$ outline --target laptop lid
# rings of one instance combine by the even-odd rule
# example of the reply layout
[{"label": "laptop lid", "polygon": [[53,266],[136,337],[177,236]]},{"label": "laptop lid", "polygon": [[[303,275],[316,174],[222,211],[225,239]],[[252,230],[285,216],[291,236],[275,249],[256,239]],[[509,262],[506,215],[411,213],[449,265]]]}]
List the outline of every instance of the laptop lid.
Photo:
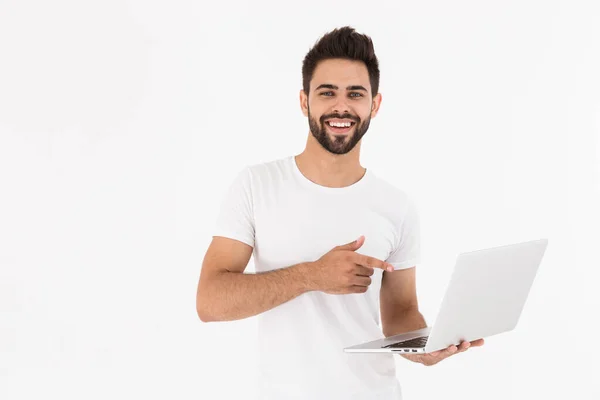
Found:
[{"label": "laptop lid", "polygon": [[462,253],[457,258],[454,271],[434,324],[432,325],[425,351],[430,352],[445,348],[461,341],[470,341],[491,336],[514,329],[519,319],[548,243],[547,238]]}]

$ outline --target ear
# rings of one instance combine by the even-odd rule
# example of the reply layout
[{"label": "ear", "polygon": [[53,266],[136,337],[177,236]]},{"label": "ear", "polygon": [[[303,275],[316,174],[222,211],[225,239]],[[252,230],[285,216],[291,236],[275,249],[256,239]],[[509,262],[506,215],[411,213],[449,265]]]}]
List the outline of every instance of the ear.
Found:
[{"label": "ear", "polygon": [[301,89],[299,95],[299,97],[301,109],[305,117],[308,117],[308,98],[306,94],[303,89]]},{"label": "ear", "polygon": [[378,93],[373,99],[372,101],[371,118],[375,117],[377,115],[380,105],[381,105],[382,97],[381,93]]}]

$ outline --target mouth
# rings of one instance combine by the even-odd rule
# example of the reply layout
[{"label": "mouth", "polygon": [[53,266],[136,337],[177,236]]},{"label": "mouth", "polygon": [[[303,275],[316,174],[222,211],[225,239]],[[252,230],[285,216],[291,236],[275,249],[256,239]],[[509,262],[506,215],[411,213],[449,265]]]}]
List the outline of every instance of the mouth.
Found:
[{"label": "mouth", "polygon": [[335,134],[345,134],[349,132],[355,126],[356,122],[348,120],[329,120],[324,123],[330,131]]}]

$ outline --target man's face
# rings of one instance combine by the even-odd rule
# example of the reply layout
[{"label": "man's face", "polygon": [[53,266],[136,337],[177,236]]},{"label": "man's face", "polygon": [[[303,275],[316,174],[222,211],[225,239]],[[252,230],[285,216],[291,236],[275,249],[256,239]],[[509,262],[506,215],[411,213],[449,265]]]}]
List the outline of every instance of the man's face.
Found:
[{"label": "man's face", "polygon": [[324,149],[333,154],[346,154],[352,150],[368,130],[371,118],[376,115],[382,97],[378,93],[375,98],[371,98],[371,88],[367,69],[363,62],[340,59],[330,59],[319,62],[315,69],[310,85],[310,92],[307,96],[302,89],[300,94],[301,104],[304,113],[308,118],[311,133]]}]

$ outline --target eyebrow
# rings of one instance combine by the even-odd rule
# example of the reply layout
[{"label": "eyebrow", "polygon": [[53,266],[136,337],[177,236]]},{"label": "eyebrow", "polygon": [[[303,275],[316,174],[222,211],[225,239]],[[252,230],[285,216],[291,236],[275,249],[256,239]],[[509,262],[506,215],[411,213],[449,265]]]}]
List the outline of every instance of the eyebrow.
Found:
[{"label": "eyebrow", "polygon": [[[314,90],[318,90],[324,88],[337,90],[338,88],[339,90],[338,86],[330,84],[321,84]],[[346,87],[346,90],[350,91],[353,90],[362,90],[366,92],[367,92],[367,89],[360,85],[354,85]]]}]

